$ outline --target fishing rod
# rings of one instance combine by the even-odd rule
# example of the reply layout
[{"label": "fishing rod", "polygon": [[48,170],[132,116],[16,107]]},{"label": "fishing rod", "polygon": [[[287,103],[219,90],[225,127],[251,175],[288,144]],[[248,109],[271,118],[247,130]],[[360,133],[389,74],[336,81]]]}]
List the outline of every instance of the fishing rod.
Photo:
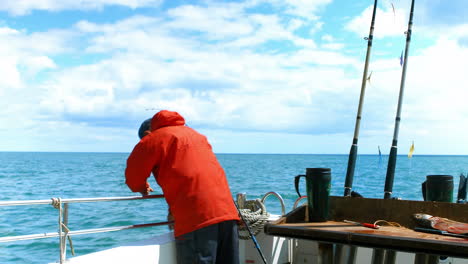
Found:
[{"label": "fishing rod", "polygon": [[237,209],[239,215],[245,225],[247,230],[248,230],[249,235],[251,238],[258,252],[262,259],[264,264],[267,264],[266,258],[265,257],[255,236],[252,232],[248,224],[244,218],[236,202],[234,202],[235,205]]},{"label": "fishing rod", "polygon": [[364,69],[362,80],[360,96],[357,115],[356,120],[353,140],[349,155],[348,164],[345,182],[344,191],[344,196],[351,196],[352,186],[354,174],[357,155],[358,143],[359,132],[361,117],[362,109],[364,100],[367,78],[368,67],[372,45],[377,3],[377,0],[375,0],[374,3],[372,18],[370,28],[369,35],[366,39],[368,43]]},{"label": "fishing rod", "polygon": [[406,33],[406,44],[403,63],[402,68],[403,66],[402,72],[398,102],[397,113],[396,115],[394,133],[389,158],[385,182],[384,199],[388,199],[392,198],[392,193],[394,178],[397,156],[397,148],[399,128],[400,123],[401,119],[401,111],[404,91],[409,49],[411,39],[412,31],[413,20],[414,4],[415,0],[412,0],[407,32]]}]

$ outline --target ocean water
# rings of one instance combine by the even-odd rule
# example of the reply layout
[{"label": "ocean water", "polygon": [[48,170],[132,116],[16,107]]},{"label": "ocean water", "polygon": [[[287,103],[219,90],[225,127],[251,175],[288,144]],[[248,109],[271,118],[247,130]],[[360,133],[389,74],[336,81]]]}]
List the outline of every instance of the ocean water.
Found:
[{"label": "ocean water", "polygon": [[[127,153],[28,153],[0,152],[0,201],[35,200],[49,199],[53,197],[76,198],[134,196],[124,183],[124,171]],[[240,192],[245,192],[248,199],[260,198],[269,191],[275,191],[285,199],[286,210],[290,211],[297,197],[294,187],[294,176],[305,173],[305,167],[328,167],[332,169],[332,195],[342,195],[348,157],[343,155],[243,154],[217,154],[218,158],[226,172],[233,196]],[[162,198],[140,201],[128,201],[70,204],[69,229],[76,230],[157,222],[166,220],[167,206]],[[448,174],[454,176],[454,196],[458,187],[460,174],[468,173],[468,156],[414,156],[411,160],[404,156],[398,156],[393,192],[395,196],[408,200],[422,200],[421,185],[427,174]],[[33,205],[29,206],[0,206],[0,237],[58,232],[57,224],[58,212],[50,205]],[[0,263],[48,263],[59,260],[58,237],[33,240],[0,243]],[[116,246],[128,242],[146,238],[169,231],[166,226],[84,235],[77,235],[72,238],[76,255],[81,255]],[[381,161],[377,155],[361,155],[358,159],[354,178],[353,189],[368,198],[382,198],[388,157],[384,156]],[[266,202],[267,211],[274,214],[281,214],[281,207],[277,199],[271,195]],[[152,177],[149,181],[155,190],[155,194],[162,193]],[[305,193],[305,183],[301,181],[301,193]],[[68,250],[67,256],[72,256]]]}]

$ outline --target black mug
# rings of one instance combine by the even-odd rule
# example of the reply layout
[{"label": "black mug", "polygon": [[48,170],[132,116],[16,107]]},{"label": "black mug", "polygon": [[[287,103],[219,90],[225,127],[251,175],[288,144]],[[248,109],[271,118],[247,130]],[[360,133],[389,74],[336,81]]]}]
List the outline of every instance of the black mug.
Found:
[{"label": "black mug", "polygon": [[453,202],[453,188],[454,190],[453,176],[449,175],[426,175],[426,181],[422,185],[423,197],[425,201],[450,202]]},{"label": "black mug", "polygon": [[307,199],[309,211],[309,222],[324,222],[328,220],[329,208],[329,198],[331,186],[331,168],[306,168],[306,175],[297,175],[295,178],[295,188],[300,198],[301,196],[299,189],[299,182],[301,177],[306,178]]}]

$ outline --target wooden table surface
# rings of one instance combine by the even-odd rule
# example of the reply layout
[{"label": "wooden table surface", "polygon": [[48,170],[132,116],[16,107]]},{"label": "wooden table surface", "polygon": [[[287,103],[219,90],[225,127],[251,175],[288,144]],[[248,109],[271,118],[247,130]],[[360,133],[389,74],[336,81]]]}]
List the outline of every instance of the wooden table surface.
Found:
[{"label": "wooden table surface", "polygon": [[[447,217],[458,221],[467,222],[468,214],[468,204],[463,205],[444,203],[435,203],[408,201],[398,201],[371,199],[348,199],[340,197],[331,197],[330,221],[324,222],[306,222],[304,217],[308,206],[302,206],[292,211],[274,223],[265,224],[265,233],[269,235],[312,240],[320,242],[359,246],[373,248],[390,249],[399,251],[437,255],[443,255],[455,257],[468,258],[468,238],[464,238],[413,231],[414,223],[410,218],[412,213],[423,212],[428,212],[434,215]],[[360,222],[367,222],[372,223],[379,219],[400,223],[404,227],[396,227],[383,225],[378,229],[372,229],[343,222],[344,219]]]},{"label": "wooden table surface", "polygon": [[318,223],[297,223],[267,224],[265,227],[266,234],[271,235],[312,240],[316,241],[352,245],[374,248],[391,249],[399,251],[440,255],[444,255],[456,257],[468,258],[468,238],[462,238],[419,232],[403,227],[382,226],[378,229],[372,229],[341,222],[330,221]]}]

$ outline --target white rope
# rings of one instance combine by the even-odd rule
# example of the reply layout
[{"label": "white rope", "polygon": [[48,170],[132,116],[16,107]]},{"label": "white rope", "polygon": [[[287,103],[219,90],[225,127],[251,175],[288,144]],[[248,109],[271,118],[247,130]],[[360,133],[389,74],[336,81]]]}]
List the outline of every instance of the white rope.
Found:
[{"label": "white rope", "polygon": [[75,253],[71,237],[68,233],[70,232],[70,230],[66,225],[62,223],[62,226],[65,230],[64,234],[65,238],[67,238],[70,245],[70,249],[73,256],[75,256]]},{"label": "white rope", "polygon": [[59,209],[60,207],[61,199],[59,198],[51,198],[52,202],[52,206],[56,209]]},{"label": "white rope", "polygon": [[[253,234],[253,235],[257,235],[263,228],[270,214],[266,210],[265,205],[258,199],[255,200],[249,200],[245,202],[245,208],[239,210],[249,227]],[[246,226],[241,224],[239,227],[239,238],[245,240],[251,239]]]},{"label": "white rope", "polygon": [[53,207],[59,210],[59,236],[62,236],[62,232],[63,234],[63,239],[62,237],[60,238],[61,244],[60,246],[62,251],[66,251],[66,240],[68,240],[70,245],[70,249],[73,256],[75,256],[75,253],[71,237],[68,233],[70,232],[70,230],[62,221],[62,217],[61,217],[63,213],[62,210],[62,203],[61,198],[51,198]]}]

